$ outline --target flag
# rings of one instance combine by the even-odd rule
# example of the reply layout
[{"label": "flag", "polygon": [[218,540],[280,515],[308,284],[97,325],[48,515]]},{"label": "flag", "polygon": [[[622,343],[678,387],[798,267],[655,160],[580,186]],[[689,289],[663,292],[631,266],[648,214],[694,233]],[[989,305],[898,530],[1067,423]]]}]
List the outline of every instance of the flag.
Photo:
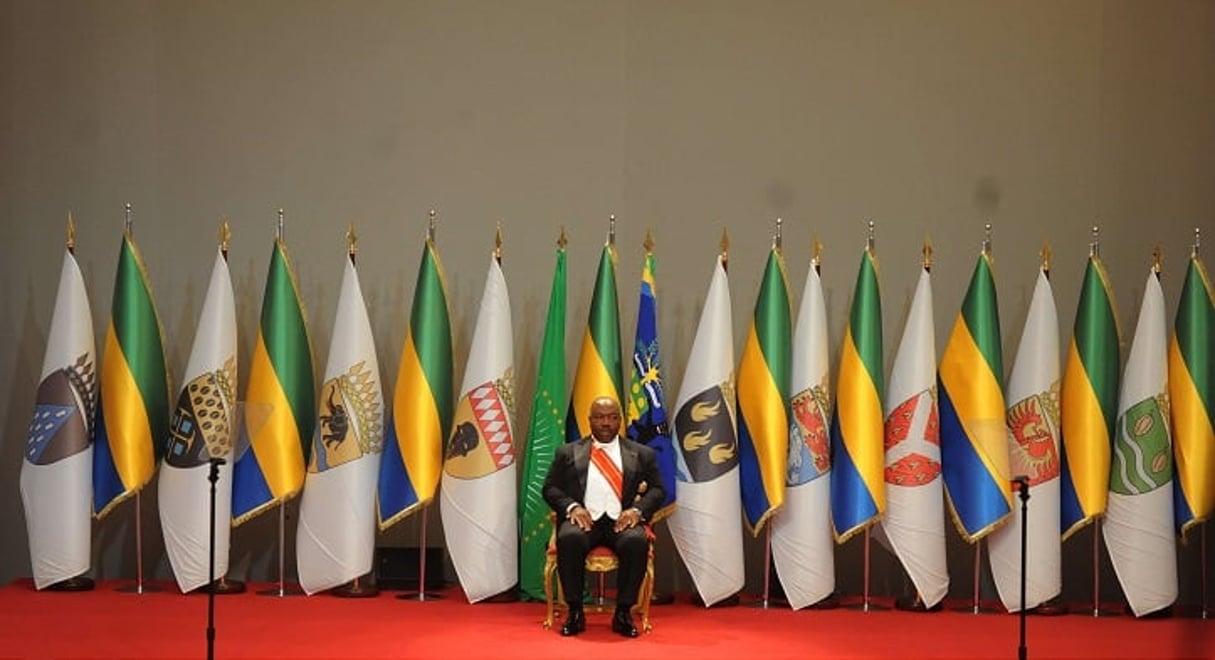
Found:
[{"label": "flag", "polygon": [[297,566],[301,588],[310,595],[339,586],[371,571],[375,537],[375,490],[384,438],[384,403],[376,349],[353,255],[345,261],[325,372],[317,402],[318,415],[300,505],[296,540]]},{"label": "flag", "polygon": [[576,368],[566,420],[566,441],[571,442],[590,435],[589,414],[591,403],[598,397],[611,397],[619,403],[621,399],[621,355],[615,266],[616,256],[614,247],[610,242],[605,244],[600,259],[589,312],[587,329],[584,335]]},{"label": "flag", "polygon": [[111,315],[103,355],[93,460],[93,504],[95,517],[102,518],[123,500],[135,494],[151,480],[169,432],[168,383],[161,330],[142,259],[131,234],[124,230],[116,274]]},{"label": "flag", "polygon": [[1087,263],[1074,326],[1074,332],[1065,363],[1061,406],[1063,443],[1061,495],[1061,527],[1064,539],[1102,514],[1106,508],[1110,467],[1110,447],[1114,433],[1120,368],[1119,336],[1112,294],[1104,268],[1098,256],[1094,252]]},{"label": "flag", "polygon": [[825,303],[816,255],[806,277],[792,346],[790,418],[788,428],[787,470],[784,476],[785,505],[773,515],[770,529],[772,557],[785,595],[793,609],[800,609],[818,602],[832,593],[835,587],[834,548],[830,518],[830,483],[831,473],[829,428],[830,404],[828,333]]},{"label": "flag", "polygon": [[868,246],[862,256],[854,290],[849,320],[841,350],[836,401],[831,430],[833,469],[831,484],[831,507],[835,537],[841,543],[875,522],[886,509],[883,471],[884,467],[882,401],[884,387],[881,306],[875,252]]},{"label": "flag", "polygon": [[220,247],[216,255],[187,366],[171,420],[164,461],[158,481],[158,505],[166,552],[179,587],[183,593],[211,583],[210,547],[211,536],[209,458],[223,458],[227,461],[218,468],[218,479],[215,484],[215,577],[223,576],[228,569],[231,522],[232,468],[235,434],[238,362],[235,302],[226,255]]},{"label": "flag", "polygon": [[1108,506],[1102,531],[1112,563],[1130,607],[1137,617],[1168,607],[1176,600],[1178,593],[1176,542],[1173,527],[1173,455],[1168,421],[1167,368],[1168,338],[1165,302],[1156,268],[1148,275],[1135,333],[1121,383],[1114,444],[1112,448]]},{"label": "flag", "polygon": [[674,424],[677,465],[677,509],[666,519],[673,541],[706,607],[737,593],[744,585],[745,572],[742,537],[738,447],[735,424],[734,395],[735,386],[731,304],[724,251],[716,263],[676,401]]},{"label": "flag", "polygon": [[756,537],[765,523],[783,504],[788,446],[789,393],[791,348],[790,305],[784,263],[779,247],[774,245],[769,254],[748,335],[739,366],[737,394],[741,492],[746,522]]},{"label": "flag", "polygon": [[[632,358],[633,366],[629,390],[627,435],[631,439],[647,445],[655,451],[659,469],[662,475],[665,500],[651,520],[656,521],[663,519],[673,510],[676,501],[675,464],[674,450],[671,440],[665,399],[657,330],[657,313],[655,259],[648,246],[642,273],[636,332]],[[647,235],[647,245],[653,244]]]},{"label": "flag", "polygon": [[442,267],[433,237],[428,236],[420,261],[408,332],[402,350],[378,484],[379,524],[381,530],[389,527],[432,500],[440,479],[444,441],[449,432],[452,415],[452,339]]},{"label": "flag", "polygon": [[472,603],[500,594],[518,582],[518,520],[516,516],[516,467],[513,443],[514,388],[512,323],[508,291],[498,258],[491,258],[455,416],[443,466],[440,507],[447,547],[466,598]]},{"label": "flag", "polygon": [[316,397],[311,347],[297,285],[285,244],[277,238],[273,247],[262,304],[258,335],[251,362],[246,393],[244,431],[250,444],[238,448],[233,477],[233,521],[238,525],[291,498],[302,488],[316,417],[315,409]]},{"label": "flag", "polygon": [[989,253],[985,247],[979,258],[941,360],[938,376],[942,469],[947,498],[957,527],[967,542],[974,543],[1004,522],[1012,509],[1006,417],[1003,389],[1003,366],[997,295]]},{"label": "flag", "polygon": [[1177,477],[1175,481],[1175,520],[1178,531],[1183,534],[1209,518],[1215,506],[1215,299],[1212,295],[1211,282],[1200,258],[1194,253],[1189,261],[1176,315],[1173,335],[1170,341],[1168,375]]},{"label": "flag", "polygon": [[65,252],[32,416],[19,478],[35,587],[40,589],[83,574],[90,569],[93,436],[98,385],[92,315],[87,293],[79,267],[70,248]]},{"label": "flag", "polygon": [[900,343],[897,350],[884,405],[885,481],[887,508],[880,524],[881,533],[911,579],[925,607],[932,608],[945,597],[949,586],[945,544],[943,487],[941,477],[941,452],[935,376],[936,359],[932,288],[930,270],[926,267],[921,270]]},{"label": "flag", "polygon": [[1061,541],[1059,533],[1060,449],[1060,371],[1057,311],[1047,270],[1043,267],[1038,274],[1007,389],[1006,398],[1010,475],[1028,477],[1032,501],[1024,517],[1020,506],[1015,506],[1009,522],[988,535],[989,561],[999,596],[1006,609],[1011,612],[1020,611],[1021,547],[1022,525],[1026,527],[1027,554],[1025,608],[1033,608],[1061,594]]},{"label": "flag", "polygon": [[562,411],[566,408],[565,377],[566,263],[565,239],[563,233],[557,252],[539,361],[526,443],[519,518],[520,548],[520,585],[523,597],[537,601],[545,600],[543,573],[546,551],[552,531],[549,515],[551,510],[542,495],[542,488],[557,446],[564,439]]}]

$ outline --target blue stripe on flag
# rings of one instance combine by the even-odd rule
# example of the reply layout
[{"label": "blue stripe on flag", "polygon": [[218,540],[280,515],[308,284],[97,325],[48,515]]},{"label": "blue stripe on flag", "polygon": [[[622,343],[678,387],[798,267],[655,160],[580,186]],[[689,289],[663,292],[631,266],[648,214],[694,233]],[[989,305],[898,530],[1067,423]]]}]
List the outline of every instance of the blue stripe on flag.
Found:
[{"label": "blue stripe on flag", "polygon": [[[941,442],[942,460],[942,476],[950,494],[950,500],[961,524],[968,534],[977,534],[1010,512],[1004,494],[975,450],[972,442],[967,438],[960,442]],[[948,431],[966,435],[964,429],[944,383],[938,378],[938,408],[942,438]],[[954,497],[955,493],[965,494],[965,497]]]},{"label": "blue stripe on flag", "polygon": [[838,414],[833,414],[831,424],[831,453],[832,459],[830,489],[831,513],[837,535],[843,535],[878,515],[878,509],[875,501],[845,446],[840,427]]},{"label": "blue stripe on flag", "polygon": [[237,519],[254,511],[272,501],[274,497],[265,479],[254,450],[250,447],[237,461],[233,468],[232,517]]},{"label": "blue stripe on flag", "polygon": [[399,442],[394,420],[390,417],[388,421],[383,453],[381,460],[378,484],[378,497],[379,517],[381,521],[386,521],[419,502],[419,498],[406,469],[400,449]]},{"label": "blue stripe on flag", "polygon": [[116,498],[125,493],[125,488],[114,464],[100,396],[98,396],[95,430],[93,465],[93,513],[96,514],[103,510]]},{"label": "blue stripe on flag", "polygon": [[[741,496],[746,517],[753,529],[771,507],[764,488],[754,442],[747,426],[745,416],[740,414],[738,419],[739,457]],[[754,488],[747,488],[747,484],[755,484]],[[741,412],[741,403],[737,403],[738,408]]]}]

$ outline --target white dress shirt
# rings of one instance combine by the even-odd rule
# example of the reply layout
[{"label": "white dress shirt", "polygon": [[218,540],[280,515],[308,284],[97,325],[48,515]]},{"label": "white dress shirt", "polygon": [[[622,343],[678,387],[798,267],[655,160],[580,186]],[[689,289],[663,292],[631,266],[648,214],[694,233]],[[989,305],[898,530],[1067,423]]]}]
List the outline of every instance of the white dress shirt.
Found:
[{"label": "white dress shirt", "polygon": [[[606,514],[612,520],[618,519],[622,511],[621,503],[606,477],[602,474],[593,461],[589,461],[587,482],[584,505],[593,520],[597,520]],[[614,439],[607,443],[601,443],[592,439],[592,452],[596,446],[601,448],[618,468],[622,467],[621,449],[619,439]]]}]

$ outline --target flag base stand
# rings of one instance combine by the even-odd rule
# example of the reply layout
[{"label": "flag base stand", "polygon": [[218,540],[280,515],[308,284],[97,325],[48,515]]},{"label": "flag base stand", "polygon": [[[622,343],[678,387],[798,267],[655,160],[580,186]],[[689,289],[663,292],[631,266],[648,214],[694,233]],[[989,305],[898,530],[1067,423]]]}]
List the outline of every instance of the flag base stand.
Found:
[{"label": "flag base stand", "polygon": [[377,586],[365,583],[358,578],[356,579],[344,585],[343,584],[328,591],[331,595],[342,598],[369,598],[378,596],[380,591]]},{"label": "flag base stand", "polygon": [[243,593],[247,590],[247,586],[243,581],[233,580],[228,580],[225,578],[221,578],[210,584],[210,586],[204,585],[195,589],[191,590],[191,594],[208,594],[212,592],[217,595],[233,595]]},{"label": "flag base stand", "polygon": [[833,593],[802,609],[817,610],[830,610],[840,608],[840,602],[837,596]]},{"label": "flag base stand", "polygon": [[48,591],[70,592],[91,591],[96,587],[93,579],[85,576],[78,576],[62,580],[46,587]]},{"label": "flag base stand", "polygon": [[1041,616],[1059,616],[1068,614],[1070,610],[1068,606],[1059,596],[1051,599],[1032,608],[1028,609],[1027,614]]},{"label": "flag base stand", "polygon": [[433,591],[424,591],[416,592],[408,592],[397,595],[396,598],[400,600],[412,600],[422,602],[435,601],[444,599],[443,594]]},{"label": "flag base stand", "polygon": [[279,597],[300,596],[305,595],[305,593],[298,585],[290,584],[281,584],[277,587],[258,591],[255,593],[260,596],[270,596]]},{"label": "flag base stand", "polygon": [[673,593],[667,592],[656,592],[651,595],[650,602],[651,605],[669,605],[675,602],[675,597]]},{"label": "flag base stand", "polygon": [[156,593],[164,591],[162,587],[145,582],[135,582],[137,583],[120,586],[114,590],[121,593],[133,593],[137,594],[150,593]]}]

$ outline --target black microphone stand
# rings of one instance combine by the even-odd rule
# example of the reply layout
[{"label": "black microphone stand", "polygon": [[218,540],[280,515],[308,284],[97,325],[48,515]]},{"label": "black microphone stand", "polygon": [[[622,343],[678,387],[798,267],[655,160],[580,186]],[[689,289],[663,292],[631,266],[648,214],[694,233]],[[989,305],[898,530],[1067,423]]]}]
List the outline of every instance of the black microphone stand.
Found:
[{"label": "black microphone stand", "polygon": [[214,606],[216,590],[215,565],[215,530],[216,508],[216,484],[219,478],[219,467],[226,463],[225,459],[218,457],[213,457],[209,459],[210,469],[208,479],[211,485],[210,494],[209,560],[208,604],[207,641],[207,660],[213,660],[215,632],[214,621]]},{"label": "black microphone stand", "polygon": [[1026,586],[1028,521],[1029,479],[1025,476],[1017,476],[1012,480],[1016,485],[1022,505],[1021,535],[1020,578],[1020,597],[1019,620],[1020,630],[1019,637],[1018,660],[1027,660],[1026,629]]}]

